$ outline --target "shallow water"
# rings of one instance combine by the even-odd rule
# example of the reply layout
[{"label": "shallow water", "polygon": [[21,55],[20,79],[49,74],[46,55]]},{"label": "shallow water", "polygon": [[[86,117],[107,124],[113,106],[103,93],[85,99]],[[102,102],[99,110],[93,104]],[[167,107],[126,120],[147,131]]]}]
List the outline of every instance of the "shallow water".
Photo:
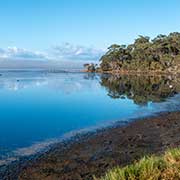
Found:
[{"label": "shallow water", "polygon": [[170,110],[172,111],[179,108],[180,100],[179,91],[180,93],[180,84],[176,78],[168,77],[153,77],[117,76],[77,73],[58,73],[36,72],[3,72],[0,78],[0,164],[19,156],[32,154],[40,150],[50,144],[74,132],[84,129],[91,129],[97,127],[104,126],[116,121],[130,120],[130,118],[140,117],[158,112]]}]

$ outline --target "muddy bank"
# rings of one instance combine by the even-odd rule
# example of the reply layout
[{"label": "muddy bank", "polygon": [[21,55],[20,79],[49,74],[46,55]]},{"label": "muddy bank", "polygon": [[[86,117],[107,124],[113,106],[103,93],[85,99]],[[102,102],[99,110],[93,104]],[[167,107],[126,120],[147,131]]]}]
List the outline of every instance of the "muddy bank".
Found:
[{"label": "muddy bank", "polygon": [[[140,158],[145,155],[155,153],[159,154],[166,150],[167,148],[180,146],[180,112],[175,112],[171,113],[166,113],[155,117],[151,117],[135,121],[128,125],[123,127],[116,127],[103,130],[95,134],[90,134],[80,137],[80,140],[65,144],[64,147],[60,144],[53,147],[50,151],[31,161],[28,166],[18,167],[20,169],[16,175],[20,180],[84,180],[91,180],[95,174],[98,177],[103,175],[107,170],[117,165],[124,166]],[[16,177],[10,176],[13,174],[9,168],[9,175],[7,171],[4,175],[3,179],[11,179]]]},{"label": "muddy bank", "polygon": [[[150,76],[148,75],[153,76],[151,75],[156,76],[160,75],[173,76],[178,76],[179,78],[180,74],[180,71],[169,71],[153,70],[144,71],[140,70],[119,70],[103,71],[102,69],[98,69],[94,72],[98,73],[107,74],[107,73],[109,74],[113,74],[117,75],[115,74],[124,75],[143,75],[148,76],[146,75]],[[88,72],[90,71],[84,70],[81,72]]]}]

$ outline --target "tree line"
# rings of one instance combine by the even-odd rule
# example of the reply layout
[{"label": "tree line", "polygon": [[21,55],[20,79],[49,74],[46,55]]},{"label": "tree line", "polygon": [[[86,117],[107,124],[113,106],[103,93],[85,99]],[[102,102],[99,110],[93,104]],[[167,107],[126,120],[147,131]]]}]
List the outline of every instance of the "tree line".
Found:
[{"label": "tree line", "polygon": [[174,71],[178,70],[179,67],[180,69],[180,33],[178,32],[174,32],[167,35],[159,35],[155,38],[154,39],[150,39],[150,37],[146,36],[140,36],[136,39],[135,40],[133,44],[126,45],[122,45],[114,44],[109,47],[108,50],[105,55],[102,56],[100,60],[101,62],[100,67],[99,69],[103,71],[123,71],[121,70],[128,71],[164,71],[168,70],[170,71]]}]

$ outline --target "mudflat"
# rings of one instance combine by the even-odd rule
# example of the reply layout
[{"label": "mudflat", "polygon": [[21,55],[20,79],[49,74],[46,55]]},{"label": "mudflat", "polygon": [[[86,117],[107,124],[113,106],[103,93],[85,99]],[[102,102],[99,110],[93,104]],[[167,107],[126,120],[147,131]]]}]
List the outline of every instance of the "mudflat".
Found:
[{"label": "mudflat", "polygon": [[[145,155],[155,154],[159,154],[165,151],[166,149],[180,146],[180,112],[174,112],[168,113],[169,112],[155,116],[137,120],[123,127],[118,126],[105,129],[94,134],[82,136],[79,141],[75,141],[62,147],[62,144],[57,145],[47,152],[37,158],[31,163],[20,170],[17,175],[18,179],[23,180],[85,180],[89,180],[93,179],[93,176],[99,177],[104,175],[108,170],[116,166],[124,166],[133,162]],[[11,179],[11,175],[7,178]]]}]

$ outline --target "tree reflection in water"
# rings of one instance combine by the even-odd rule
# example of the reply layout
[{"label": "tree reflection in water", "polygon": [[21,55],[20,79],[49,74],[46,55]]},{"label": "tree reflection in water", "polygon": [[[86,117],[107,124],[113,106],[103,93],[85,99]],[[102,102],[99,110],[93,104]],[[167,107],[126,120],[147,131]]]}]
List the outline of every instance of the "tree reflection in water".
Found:
[{"label": "tree reflection in water", "polygon": [[157,102],[164,101],[166,98],[171,97],[180,92],[180,81],[179,79],[174,77],[158,76],[150,76],[130,75],[109,75],[105,74],[107,75],[102,75],[101,78],[100,84],[105,87],[108,92],[108,95],[112,98],[122,98],[120,99],[127,98],[132,99],[136,104],[141,105],[145,105],[149,102]]}]

